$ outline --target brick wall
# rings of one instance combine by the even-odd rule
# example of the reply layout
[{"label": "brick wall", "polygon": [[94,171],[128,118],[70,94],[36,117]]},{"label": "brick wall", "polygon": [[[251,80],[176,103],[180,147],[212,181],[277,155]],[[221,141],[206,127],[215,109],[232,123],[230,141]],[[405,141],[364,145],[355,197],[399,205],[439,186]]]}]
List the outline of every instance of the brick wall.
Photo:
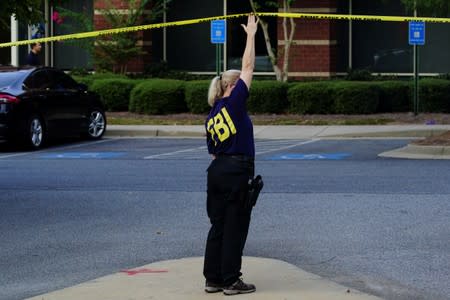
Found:
[{"label": "brick wall", "polygon": [[[335,30],[335,20],[302,19],[295,19],[296,25],[296,30],[293,43],[290,52],[290,60],[289,75],[291,78],[312,77],[328,77],[336,73],[337,42]],[[316,13],[335,13],[337,6],[337,0],[304,0],[300,1],[295,1],[292,10],[293,12]],[[147,31],[139,34],[141,38],[138,43],[146,53],[130,61],[127,66],[128,72],[143,72],[146,65],[149,65],[152,61],[151,31]],[[95,30],[110,28],[99,10],[107,8],[104,1],[94,1],[94,22]],[[278,54],[282,53],[284,42],[283,35],[282,19],[279,17],[277,26],[278,46]],[[128,7],[128,1],[112,0],[111,2],[116,8],[121,9],[125,12]],[[281,68],[283,62],[280,58],[279,63]]]},{"label": "brick wall", "polygon": [[[289,75],[291,78],[312,77],[328,77],[332,75],[336,72],[336,68],[337,44],[334,20],[328,20],[295,18],[296,28],[293,44],[291,46],[289,58]],[[300,13],[322,13],[327,14],[336,12],[337,4],[337,0],[307,0],[303,1],[295,1],[291,12]],[[279,18],[277,27],[278,43],[278,52],[282,53],[284,46],[284,36],[282,24],[283,19]],[[283,62],[281,59],[279,63],[280,68]],[[282,5],[282,1],[280,1],[280,6]]]},{"label": "brick wall", "polygon": [[[147,31],[143,32],[136,32],[137,36],[139,37],[137,45],[146,53],[132,59],[127,65],[127,72],[138,73],[143,72],[146,65],[150,64],[152,60],[151,32]],[[111,25],[105,19],[101,11],[108,7],[105,1],[94,1],[94,26],[95,30],[110,29]],[[122,13],[126,13],[128,9],[128,1],[118,0],[112,0],[111,5],[117,9],[120,9]]]},{"label": "brick wall", "polygon": [[[129,1],[117,0],[111,0],[110,2],[112,6],[118,9],[127,9]],[[96,0],[98,1],[94,1],[94,5],[95,9],[106,9],[107,7],[107,3],[106,1]]]}]

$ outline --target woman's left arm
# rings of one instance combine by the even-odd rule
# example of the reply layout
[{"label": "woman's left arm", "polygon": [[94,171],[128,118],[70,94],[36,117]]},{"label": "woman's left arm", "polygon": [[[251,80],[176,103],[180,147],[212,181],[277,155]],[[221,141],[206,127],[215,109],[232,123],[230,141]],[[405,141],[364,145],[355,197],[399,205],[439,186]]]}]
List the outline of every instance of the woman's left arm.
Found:
[{"label": "woman's left arm", "polygon": [[244,52],[242,60],[241,78],[245,83],[249,90],[252,80],[255,61],[255,36],[257,29],[259,20],[256,20],[255,14],[249,14],[247,25],[241,24],[247,34],[246,46]]}]

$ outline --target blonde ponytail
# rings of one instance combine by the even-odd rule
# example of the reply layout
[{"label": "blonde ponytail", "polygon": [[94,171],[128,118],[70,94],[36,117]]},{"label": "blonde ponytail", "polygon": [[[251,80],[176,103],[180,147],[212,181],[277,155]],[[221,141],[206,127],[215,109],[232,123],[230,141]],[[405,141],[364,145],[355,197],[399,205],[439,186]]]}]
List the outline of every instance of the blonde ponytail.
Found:
[{"label": "blonde ponytail", "polygon": [[210,84],[208,92],[208,104],[212,107],[217,99],[219,99],[223,94],[223,93],[220,81],[220,77],[218,76],[217,76],[213,78]]},{"label": "blonde ponytail", "polygon": [[231,84],[235,84],[235,83],[238,79],[240,74],[240,70],[229,70],[224,72],[221,76],[215,76],[212,80],[209,87],[208,94],[208,103],[212,108],[216,100],[222,98],[227,87],[227,85]]}]

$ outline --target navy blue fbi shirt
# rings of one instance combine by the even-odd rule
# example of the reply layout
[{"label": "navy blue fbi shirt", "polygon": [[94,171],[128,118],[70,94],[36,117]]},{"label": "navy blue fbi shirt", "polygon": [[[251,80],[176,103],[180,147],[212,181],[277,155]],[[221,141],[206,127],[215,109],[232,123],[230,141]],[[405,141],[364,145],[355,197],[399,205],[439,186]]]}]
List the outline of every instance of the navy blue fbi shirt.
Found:
[{"label": "navy blue fbi shirt", "polygon": [[230,96],[217,100],[211,110],[207,118],[205,123],[207,135],[207,140],[208,152],[215,155],[222,154],[239,155],[243,155],[251,157],[255,157],[255,150],[253,132],[253,124],[247,112],[246,105],[247,99],[249,95],[248,88],[242,79],[238,79],[237,83],[232,91]]}]

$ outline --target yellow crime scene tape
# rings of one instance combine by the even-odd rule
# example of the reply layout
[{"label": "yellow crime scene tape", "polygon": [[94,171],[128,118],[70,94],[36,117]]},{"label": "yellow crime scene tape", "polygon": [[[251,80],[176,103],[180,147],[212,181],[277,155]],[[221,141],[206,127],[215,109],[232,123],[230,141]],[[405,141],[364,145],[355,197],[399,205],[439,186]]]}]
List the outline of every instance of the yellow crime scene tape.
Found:
[{"label": "yellow crime scene tape", "polygon": [[[100,36],[139,31],[148,30],[166,27],[189,25],[216,20],[235,18],[247,16],[249,13],[237,14],[202,18],[170,22],[135,26],[86,32],[71,34],[42,38],[4,43],[0,43],[0,48],[25,45],[38,42],[42,43],[77,39],[92,38]],[[262,17],[280,17],[293,18],[316,19],[344,20],[363,21],[378,21],[399,22],[420,21],[430,23],[450,23],[450,18],[415,17],[401,16],[387,16],[365,15],[326,14],[302,13],[265,12],[260,12],[255,15]]]}]

